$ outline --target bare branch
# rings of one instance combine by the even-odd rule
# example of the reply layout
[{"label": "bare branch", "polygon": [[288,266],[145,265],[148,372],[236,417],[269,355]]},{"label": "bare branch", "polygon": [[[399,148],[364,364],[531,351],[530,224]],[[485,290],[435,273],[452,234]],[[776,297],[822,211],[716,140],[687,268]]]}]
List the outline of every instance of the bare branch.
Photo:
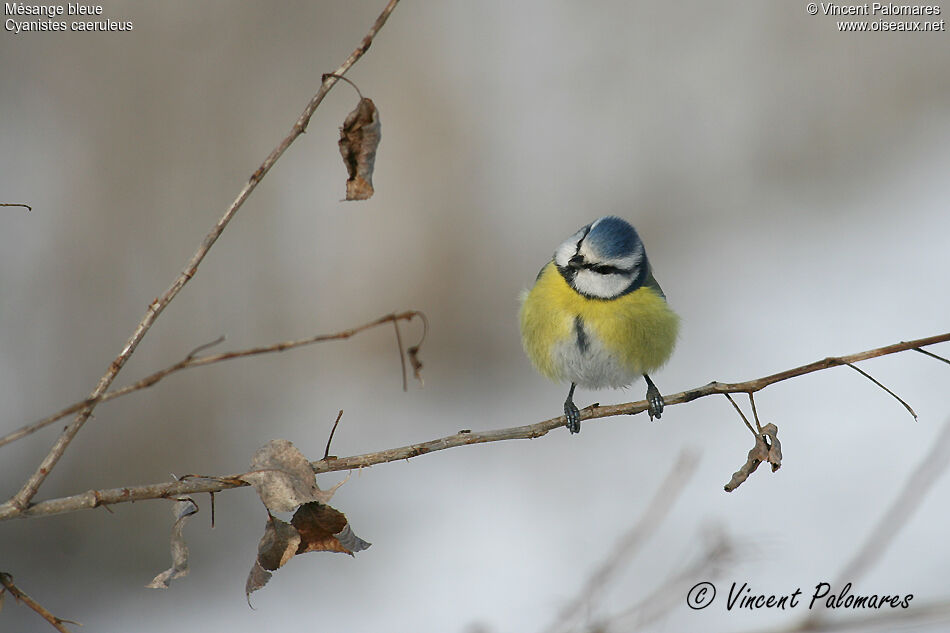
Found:
[{"label": "bare branch", "polygon": [[[950,341],[950,332],[912,341],[902,342],[849,355],[837,357],[830,357],[764,377],[740,383],[725,383],[713,382],[701,387],[664,397],[665,405],[680,404],[713,394],[732,393],[755,393],[773,384],[818,371],[904,351]],[[647,410],[649,406],[645,400],[632,403],[599,407],[589,407],[581,411],[581,420],[620,415],[636,414]]]},{"label": "bare branch", "polygon": [[13,579],[11,575],[4,572],[0,572],[0,595],[5,590],[9,592],[18,602],[21,602],[27,606],[50,623],[54,628],[62,633],[71,633],[65,626],[66,623],[82,626],[77,622],[60,618],[56,616],[21,590],[13,583]]},{"label": "bare branch", "polygon": [[948,467],[947,455],[950,450],[950,420],[947,420],[926,456],[921,459],[890,507],[875,526],[860,549],[839,574],[838,581],[853,581],[859,578],[886,552],[887,546],[913,515],[935,483],[939,480]]},{"label": "bare branch", "polygon": [[[171,482],[98,491],[93,490],[73,496],[45,501],[20,509],[8,502],[0,506],[0,521],[20,517],[44,516],[112,504],[205,492],[214,492],[246,485],[237,474],[225,477]],[[464,430],[452,435],[429,441],[343,458],[330,457],[310,463],[315,473],[349,470],[390,462],[408,459],[433,452],[461,446],[516,439],[530,439],[542,437],[552,430],[564,426],[566,419],[562,416],[529,425],[479,432]],[[817,371],[870,358],[897,353],[950,340],[949,333],[913,341],[900,343],[840,357],[833,357],[765,377],[740,383],[726,383],[712,382],[702,387],[664,397],[667,405],[680,404],[715,394],[756,392],[772,384]],[[592,405],[580,411],[583,420],[640,413],[649,409],[646,400],[630,403],[607,406]]]},{"label": "bare branch", "polygon": [[0,206],[5,207],[20,207],[25,208],[29,211],[32,211],[32,207],[29,205],[21,203],[0,203]]},{"label": "bare branch", "polygon": [[184,369],[203,366],[244,357],[275,353],[323,342],[347,339],[364,331],[389,322],[396,322],[400,320],[410,321],[417,316],[425,322],[424,315],[417,311],[404,311],[383,316],[373,321],[331,334],[325,334],[297,340],[285,341],[247,349],[203,356],[195,356],[198,352],[220,342],[224,337],[193,349],[183,360],[156,372],[128,386],[102,394],[96,398],[78,401],[50,416],[11,432],[0,438],[0,447],[22,438],[66,416],[76,412],[93,403],[101,403],[152,386],[169,375]]},{"label": "bare branch", "polygon": [[[724,393],[725,396],[735,409],[738,413],[746,426],[750,431],[755,438],[758,434],[754,428],[753,428],[745,415],[741,409],[733,399],[729,393]],[[751,392],[750,395],[751,398]]]},{"label": "bare branch", "polygon": [[750,402],[754,418],[759,434],[761,434],[763,430],[757,411],[754,398],[754,393],[750,392],[748,395]]},{"label": "bare branch", "polygon": [[323,459],[326,460],[329,456],[329,452],[332,441],[334,435],[338,425],[343,415],[344,412],[341,408],[333,425],[330,433],[328,439]]},{"label": "bare branch", "polygon": [[935,354],[931,352],[918,348],[912,348],[916,351],[933,358],[941,361],[945,363],[950,364],[950,360],[941,356]]},{"label": "bare branch", "polygon": [[47,516],[129,502],[153,499],[165,499],[197,493],[211,493],[249,485],[236,475],[220,477],[184,477],[176,481],[138,486],[98,490],[91,490],[72,496],[49,500],[33,504],[23,511],[18,511],[10,504],[0,505],[0,520],[4,520],[23,517]]},{"label": "bare branch", "polygon": [[[889,508],[873,528],[860,548],[838,574],[833,586],[841,586],[844,582],[856,582],[881,558],[894,538],[915,513],[934,484],[940,479],[948,465],[946,455],[950,448],[950,420],[947,420],[927,455],[922,458]],[[898,622],[903,623],[912,620],[933,618],[947,620],[950,616],[950,601],[942,601],[915,607],[911,610],[891,613],[883,612],[874,616],[829,620],[825,616],[826,612],[822,610],[815,611],[798,622],[786,628],[776,629],[773,633],[801,633],[813,631],[830,631],[847,630],[869,625],[881,625]]]},{"label": "bare branch", "polygon": [[713,580],[721,574],[724,567],[740,558],[743,552],[726,534],[718,531],[707,536],[707,542],[701,555],[693,562],[674,573],[647,595],[634,605],[598,623],[605,633],[610,630],[625,631],[640,631],[664,617],[677,605],[681,603],[682,596],[687,594],[687,590],[701,577]]},{"label": "bare branch", "polygon": [[870,627],[879,630],[886,625],[897,625],[903,630],[913,622],[922,622],[945,621],[950,619],[950,600],[928,602],[921,605],[915,604],[913,609],[889,611],[881,611],[867,615],[860,615],[819,621],[815,622],[808,620],[786,627],[770,629],[758,633],[800,633],[817,632],[830,633],[840,631],[866,631]]},{"label": "bare branch", "polygon": [[915,420],[917,420],[918,416],[908,403],[887,387],[881,383],[868,373],[851,363],[847,363],[847,365],[865,377],[878,386],[897,400],[908,410]]},{"label": "bare branch", "polygon": [[404,393],[408,391],[408,386],[406,362],[405,354],[400,331],[399,328],[398,321],[393,320],[393,322],[399,355],[402,375],[402,385]]},{"label": "bare branch", "polygon": [[622,536],[611,550],[609,555],[589,577],[575,598],[562,609],[555,621],[546,630],[550,633],[569,631],[586,616],[602,591],[636,554],[647,539],[652,536],[665,519],[695,471],[698,461],[698,455],[683,451],[678,458],[646,507],[637,523]]},{"label": "bare branch", "polygon": [[[101,395],[105,393],[159,315],[197,272],[198,267],[228,224],[262,179],[299,135],[305,131],[314,112],[329,91],[339,80],[334,76],[325,77],[317,92],[311,99],[289,133],[267,157],[248,180],[228,209],[205,237],[185,267],[164,293],[149,304],[145,314],[120,352],[100,379],[89,397],[90,403],[82,408],[72,422],[66,427],[35,471],[8,503],[18,510],[25,509],[66,450],[75,436],[89,418]],[[363,56],[397,4],[399,0],[390,0],[360,44],[332,75],[343,76],[355,62]]]}]

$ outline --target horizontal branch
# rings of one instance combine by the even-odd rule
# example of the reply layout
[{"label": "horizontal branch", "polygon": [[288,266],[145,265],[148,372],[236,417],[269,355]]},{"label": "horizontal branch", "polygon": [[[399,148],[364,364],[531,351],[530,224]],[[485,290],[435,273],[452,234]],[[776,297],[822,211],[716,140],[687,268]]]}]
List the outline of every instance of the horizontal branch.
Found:
[{"label": "horizontal branch", "polygon": [[404,311],[383,316],[371,322],[331,334],[319,335],[303,339],[280,342],[252,348],[202,356],[196,356],[197,352],[221,341],[201,346],[176,363],[158,371],[128,386],[108,392],[94,398],[89,398],[73,403],[56,413],[34,423],[27,425],[0,437],[0,447],[20,439],[92,404],[108,401],[154,385],[169,375],[182,370],[239,358],[274,353],[334,340],[344,340],[364,331],[386,323],[402,320],[410,321],[417,316],[425,322],[425,315],[418,311]]},{"label": "horizontal branch", "polygon": [[[0,505],[0,520],[50,515],[114,504],[151,499],[166,498],[206,492],[210,493],[246,485],[237,474],[223,477],[188,478],[178,481],[141,486],[89,491],[72,496],[40,502],[21,510],[9,503]],[[344,458],[329,457],[310,463],[315,473],[349,470],[406,459],[454,447],[507,440],[538,438],[567,423],[563,416],[528,425],[480,432],[464,430],[452,435],[430,441]],[[899,343],[846,356],[828,358],[757,379],[739,383],[712,382],[704,386],[664,397],[666,405],[682,404],[709,395],[731,393],[754,393],[776,383],[810,373],[877,357],[920,348],[950,340],[950,332],[940,335]],[[607,406],[590,406],[581,411],[581,420],[636,414],[647,410],[649,406],[645,400],[629,403]]]},{"label": "horizontal branch", "polygon": [[[432,452],[465,445],[516,439],[534,439],[564,425],[566,421],[564,415],[529,425],[483,432],[460,431],[454,435],[426,442],[345,458],[321,460],[313,463],[314,469],[317,473],[352,469],[409,458]],[[821,370],[931,345],[942,342],[950,341],[950,332],[940,335],[896,344],[839,357],[830,357],[768,376],[740,383],[727,383],[713,382],[701,387],[663,397],[666,406],[686,403],[708,395],[736,393],[755,393],[772,384]],[[649,402],[643,401],[606,406],[592,405],[581,410],[581,420],[638,414],[649,409]]]}]

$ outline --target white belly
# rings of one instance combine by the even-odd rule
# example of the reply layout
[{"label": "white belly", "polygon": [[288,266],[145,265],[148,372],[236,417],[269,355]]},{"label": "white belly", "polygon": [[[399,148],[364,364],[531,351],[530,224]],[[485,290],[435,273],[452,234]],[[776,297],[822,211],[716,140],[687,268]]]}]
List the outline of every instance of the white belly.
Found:
[{"label": "white belly", "polygon": [[628,386],[640,377],[640,373],[623,365],[615,355],[609,352],[591,329],[575,322],[572,328],[572,336],[553,347],[552,358],[562,378],[583,387],[590,389],[615,388]]}]

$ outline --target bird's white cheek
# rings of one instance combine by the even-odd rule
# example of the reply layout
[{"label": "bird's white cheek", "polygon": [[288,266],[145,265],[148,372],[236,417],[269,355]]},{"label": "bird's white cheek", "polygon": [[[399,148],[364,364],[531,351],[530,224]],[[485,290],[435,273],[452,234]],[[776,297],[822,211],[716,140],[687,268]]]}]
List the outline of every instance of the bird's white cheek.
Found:
[{"label": "bird's white cheek", "polygon": [[623,275],[611,274],[613,275],[604,275],[588,270],[578,270],[574,278],[574,287],[583,294],[590,296],[602,298],[612,298],[621,294],[630,285],[630,279]]},{"label": "bird's white cheek", "polygon": [[576,251],[576,241],[571,241],[571,238],[560,245],[555,252],[554,261],[560,267],[566,267],[571,257],[573,257]]}]

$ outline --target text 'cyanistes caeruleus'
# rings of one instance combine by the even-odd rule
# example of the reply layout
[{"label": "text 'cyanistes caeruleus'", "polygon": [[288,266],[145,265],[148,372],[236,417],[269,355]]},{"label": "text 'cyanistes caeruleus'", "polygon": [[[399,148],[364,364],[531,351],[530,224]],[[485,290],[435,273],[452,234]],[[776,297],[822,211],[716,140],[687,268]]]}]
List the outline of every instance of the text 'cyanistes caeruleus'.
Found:
[{"label": "text 'cyanistes caeruleus'", "polygon": [[529,358],[541,374],[555,381],[570,381],[571,385],[564,407],[568,428],[573,434],[580,431],[580,413],[572,398],[577,385],[592,389],[626,387],[642,376],[646,379],[650,418],[660,418],[664,405],[663,398],[648,374],[664,365],[672,354],[678,332],[679,318],[668,305],[664,294],[654,277],[642,242],[633,226],[619,218],[608,215],[582,228],[558,247],[552,260],[542,268],[533,287],[524,293],[520,319],[523,346]]}]

